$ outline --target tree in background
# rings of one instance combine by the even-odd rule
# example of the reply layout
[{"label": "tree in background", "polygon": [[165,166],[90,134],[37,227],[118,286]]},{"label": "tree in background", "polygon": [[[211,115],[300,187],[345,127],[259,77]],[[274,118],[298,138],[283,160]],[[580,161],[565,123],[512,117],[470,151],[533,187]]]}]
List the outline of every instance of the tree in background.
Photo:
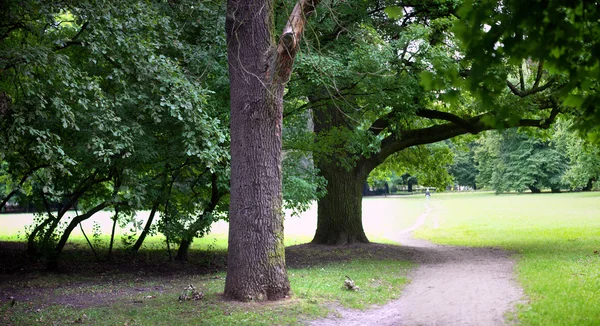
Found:
[{"label": "tree in background", "polygon": [[514,130],[505,130],[501,134],[489,133],[479,140],[479,146],[475,147],[474,156],[480,172],[476,182],[490,187],[498,193],[510,191],[522,192],[528,189],[535,193],[539,193],[543,188],[549,188],[554,192],[559,192],[563,187],[562,176],[567,168],[567,159],[547,140],[543,140],[538,136]]},{"label": "tree in background", "polygon": [[375,185],[386,183],[388,187],[401,186],[405,186],[408,193],[413,192],[413,186],[418,184],[443,189],[450,183],[451,179],[446,167],[452,160],[452,154],[445,142],[413,147],[397,153],[391,157],[383,164],[374,169],[369,176],[368,182]]},{"label": "tree in background", "polygon": [[448,173],[454,178],[454,184],[461,186],[467,186],[471,187],[475,190],[477,190],[477,184],[476,179],[479,172],[475,163],[474,156],[474,148],[477,144],[472,141],[464,145],[450,143],[450,147],[453,153],[453,162],[448,167]]},{"label": "tree in background", "polygon": [[[317,11],[315,20],[311,22],[311,32],[306,35],[307,47],[301,54],[286,94],[286,117],[308,109],[313,113],[314,133],[305,136],[312,140],[308,145],[320,174],[327,180],[327,194],[319,200],[318,224],[313,243],[340,244],[369,241],[362,227],[362,188],[370,173],[397,153],[415,146],[434,143],[464,134],[475,134],[488,129],[528,126],[547,128],[559,112],[552,93],[560,83],[536,64],[519,87],[527,90],[527,94],[516,94],[507,83],[502,94],[497,94],[494,108],[479,105],[478,99],[469,90],[467,81],[471,76],[471,61],[464,58],[458,43],[451,31],[456,20],[457,4],[452,1],[433,1],[397,4],[364,1],[324,2],[328,10]],[[519,78],[515,66],[507,64],[495,75],[513,85]]]},{"label": "tree in background", "polygon": [[568,185],[571,189],[588,191],[592,190],[594,182],[598,181],[600,177],[600,148],[596,145],[591,143],[585,139],[583,139],[572,132],[572,121],[561,119],[556,125],[552,137],[552,142],[558,151],[566,156],[568,160],[568,166],[565,172],[562,176],[562,182]]}]

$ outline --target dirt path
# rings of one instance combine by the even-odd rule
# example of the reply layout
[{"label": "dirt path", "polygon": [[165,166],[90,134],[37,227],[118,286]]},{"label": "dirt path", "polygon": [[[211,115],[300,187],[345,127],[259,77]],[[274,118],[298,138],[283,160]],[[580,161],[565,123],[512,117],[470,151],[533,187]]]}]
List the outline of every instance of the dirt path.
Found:
[{"label": "dirt path", "polygon": [[367,311],[359,311],[343,309],[338,310],[341,316],[313,321],[310,325],[375,325],[379,326],[388,325],[506,325],[505,313],[511,311],[523,296],[522,291],[513,279],[513,262],[506,251],[490,248],[472,248],[435,245],[427,241],[412,238],[412,232],[424,224],[429,215],[434,216],[433,226],[437,226],[437,220],[427,205],[426,212],[420,216],[412,227],[399,232],[397,239],[403,246],[407,246],[414,250],[414,261],[419,265],[411,277],[411,281],[402,292],[400,299]]}]

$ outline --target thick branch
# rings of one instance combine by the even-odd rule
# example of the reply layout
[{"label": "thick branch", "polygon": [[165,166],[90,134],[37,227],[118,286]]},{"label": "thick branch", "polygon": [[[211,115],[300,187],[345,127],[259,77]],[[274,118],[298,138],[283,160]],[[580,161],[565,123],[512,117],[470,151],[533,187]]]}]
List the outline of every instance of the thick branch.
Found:
[{"label": "thick branch", "polygon": [[378,135],[389,126],[389,122],[392,117],[391,112],[386,115],[374,121],[370,127],[368,128],[376,135]]},{"label": "thick branch", "polygon": [[[9,36],[12,31],[22,28],[26,27],[25,26],[22,22],[18,22],[12,25],[8,25],[10,26],[5,33],[0,36],[0,41],[3,40]],[[2,26],[2,28],[4,27],[6,26]]]},{"label": "thick branch", "polygon": [[432,119],[444,120],[455,124],[465,129],[470,133],[475,134],[479,132],[478,130],[474,128],[472,124],[460,117],[451,113],[447,112],[438,111],[434,110],[421,109],[416,112],[416,116]]},{"label": "thick branch", "polygon": [[70,40],[59,46],[55,47],[56,51],[64,49],[72,45],[81,45],[84,43],[82,42],[77,40],[79,37],[87,27],[89,24],[89,22],[85,22],[77,33]]},{"label": "thick branch", "polygon": [[384,139],[381,144],[381,149],[379,153],[368,158],[364,158],[356,165],[361,167],[367,173],[382,163],[391,155],[409,147],[433,143],[441,141],[465,134],[470,133],[475,134],[483,131],[501,128],[520,127],[534,127],[547,129],[555,119],[559,112],[559,108],[554,108],[547,119],[520,119],[516,125],[510,125],[506,123],[494,126],[484,123],[485,118],[494,118],[492,114],[488,113],[483,114],[467,119],[462,119],[464,123],[469,125],[468,129],[461,125],[452,122],[424,128],[403,131],[398,134],[391,135]]},{"label": "thick branch", "polygon": [[285,84],[289,79],[291,75],[291,71],[295,56],[299,48],[299,43],[301,39],[307,19],[314,11],[320,0],[298,0],[290,16],[286,25],[283,30],[277,49],[276,70],[275,75],[277,79],[277,82]]}]

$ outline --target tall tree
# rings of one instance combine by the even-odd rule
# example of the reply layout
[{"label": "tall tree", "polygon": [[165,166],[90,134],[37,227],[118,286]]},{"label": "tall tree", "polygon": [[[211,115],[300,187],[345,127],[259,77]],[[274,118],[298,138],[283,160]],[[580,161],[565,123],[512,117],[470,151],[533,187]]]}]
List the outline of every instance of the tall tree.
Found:
[{"label": "tall tree", "polygon": [[[369,241],[362,227],[362,187],[371,171],[399,152],[411,147],[438,142],[463,134],[476,134],[485,130],[521,126],[548,127],[559,112],[551,92],[561,85],[541,69],[528,74],[522,86],[524,91],[515,92],[506,83],[493,108],[479,105],[478,99],[464,86],[470,75],[471,61],[465,59],[451,30],[456,18],[457,5],[455,1],[438,0],[398,5],[384,2],[352,1],[328,3],[330,10],[319,13],[319,33],[310,34],[309,40],[313,46],[309,51],[303,51],[297,75],[286,96],[304,100],[289,101],[288,114],[307,107],[314,112],[314,141],[313,151],[317,168],[327,181],[327,194],[319,200],[318,224],[313,243],[340,244]],[[514,66],[506,65],[494,75],[514,85],[516,75]]]},{"label": "tall tree", "polygon": [[573,122],[565,119],[560,119],[554,129],[551,140],[556,149],[568,158],[568,168],[562,176],[562,181],[572,189],[588,191],[592,190],[594,183],[600,180],[600,147],[583,139],[571,131]]},{"label": "tall tree", "polygon": [[278,300],[288,295],[290,288],[285,265],[283,236],[281,151],[282,143],[282,121],[284,88],[291,76],[292,68],[307,18],[313,13],[319,0],[299,0],[289,17],[278,42],[275,42],[274,21],[274,0],[247,1],[239,0],[229,0],[227,5],[226,28],[230,82],[231,150],[231,166],[228,270],[225,287],[225,295],[229,298],[239,300]]},{"label": "tall tree", "polygon": [[452,145],[452,149],[454,158],[453,163],[448,168],[448,172],[453,176],[455,184],[463,186],[469,186],[476,190],[477,188],[476,178],[478,174],[478,171],[474,161],[473,152],[474,145],[476,146],[474,142],[469,142],[466,146]]},{"label": "tall tree", "polygon": [[489,133],[479,140],[480,145],[475,150],[475,159],[481,172],[477,180],[484,185],[490,187],[498,193],[509,191],[515,191],[522,192],[528,189],[532,192],[539,193],[542,189],[549,188],[554,192],[558,192],[564,186],[561,179],[567,167],[567,158],[556,149],[548,139],[544,140],[541,135],[529,134],[512,129],[504,131],[500,134]]}]

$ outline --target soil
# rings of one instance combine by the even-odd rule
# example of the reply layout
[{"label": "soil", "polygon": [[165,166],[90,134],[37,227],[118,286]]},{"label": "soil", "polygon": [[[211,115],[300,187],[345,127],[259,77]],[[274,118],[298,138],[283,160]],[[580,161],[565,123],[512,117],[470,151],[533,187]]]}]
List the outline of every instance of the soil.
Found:
[{"label": "soil", "polygon": [[432,218],[434,227],[439,226],[435,216],[427,205],[426,212],[420,216],[414,225],[407,229],[399,231],[396,239],[411,253],[411,259],[419,265],[410,277],[411,281],[403,290],[399,299],[379,307],[365,311],[360,311],[345,309],[337,309],[337,316],[313,321],[309,324],[315,326],[344,325],[483,325],[501,325],[517,323],[513,314],[516,304],[523,301],[523,292],[514,279],[514,262],[507,251],[494,248],[472,248],[437,245],[427,241],[413,238],[412,232],[424,224],[427,218]]}]

